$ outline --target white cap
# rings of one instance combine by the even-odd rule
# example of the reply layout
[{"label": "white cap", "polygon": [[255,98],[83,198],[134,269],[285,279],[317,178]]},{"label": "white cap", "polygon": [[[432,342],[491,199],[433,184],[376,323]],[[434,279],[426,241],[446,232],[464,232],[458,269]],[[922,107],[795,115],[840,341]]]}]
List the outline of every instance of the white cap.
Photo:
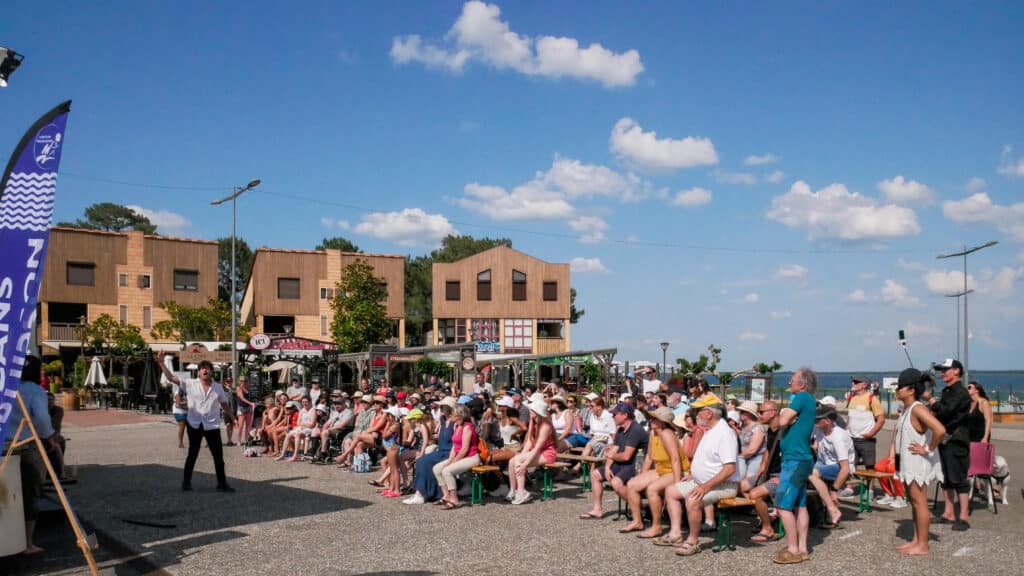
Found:
[{"label": "white cap", "polygon": [[600,397],[598,394],[592,392],[587,394],[583,397],[585,398],[592,401]]},{"label": "white cap", "polygon": [[625,392],[621,393],[618,400],[623,401],[627,399],[632,398],[632,394]]},{"label": "white cap", "polygon": [[830,406],[834,408],[836,407],[837,401],[835,397],[830,395],[827,395],[820,400],[820,404]]},{"label": "white cap", "polygon": [[496,405],[500,407],[514,407],[514,401],[511,397],[503,396],[496,401]]}]

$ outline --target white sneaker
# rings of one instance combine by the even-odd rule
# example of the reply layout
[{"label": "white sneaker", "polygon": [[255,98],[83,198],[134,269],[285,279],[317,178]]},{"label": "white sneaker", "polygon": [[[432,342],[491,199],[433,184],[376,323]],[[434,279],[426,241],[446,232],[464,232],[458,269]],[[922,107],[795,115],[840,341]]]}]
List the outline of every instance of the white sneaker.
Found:
[{"label": "white sneaker", "polygon": [[525,503],[532,498],[532,494],[527,491],[521,491],[511,503],[514,505],[520,505]]},{"label": "white sneaker", "polygon": [[411,497],[403,500],[403,504],[414,505],[426,503],[424,497],[417,492]]},{"label": "white sneaker", "polygon": [[876,499],[875,503],[879,505],[890,505],[893,501],[893,497],[889,496],[888,494],[884,494],[883,496]]},{"label": "white sneaker", "polygon": [[844,488],[838,492],[838,498],[843,499],[847,499],[856,498],[857,496],[853,489],[849,488]]},{"label": "white sneaker", "polygon": [[891,502],[889,503],[889,507],[893,509],[901,509],[905,508],[909,505],[906,500],[902,498],[893,498]]},{"label": "white sneaker", "polygon": [[507,501],[511,502],[517,497],[518,493],[510,490],[504,497]]}]

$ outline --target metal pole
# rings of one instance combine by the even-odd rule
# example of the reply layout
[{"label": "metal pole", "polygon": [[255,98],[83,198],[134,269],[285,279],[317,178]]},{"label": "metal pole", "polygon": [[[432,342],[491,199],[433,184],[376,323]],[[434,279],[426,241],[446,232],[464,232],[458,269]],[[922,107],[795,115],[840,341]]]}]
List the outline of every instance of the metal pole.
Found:
[{"label": "metal pole", "polygon": [[964,246],[963,267],[964,293],[964,328],[963,339],[964,349],[962,382],[965,386],[969,381],[968,367],[969,363],[968,344],[969,337],[968,318],[968,305],[967,282],[967,255],[966,246]]},{"label": "metal pole", "polygon": [[236,211],[237,195],[232,200],[232,225],[231,254],[231,339],[232,361],[232,386],[237,386],[238,379],[237,372],[237,341],[236,282]]},{"label": "metal pole", "polygon": [[955,342],[956,350],[956,358],[959,360],[961,356],[960,355],[961,348],[960,337],[960,298],[958,295],[956,302],[956,314],[957,318],[956,323],[956,338]]}]

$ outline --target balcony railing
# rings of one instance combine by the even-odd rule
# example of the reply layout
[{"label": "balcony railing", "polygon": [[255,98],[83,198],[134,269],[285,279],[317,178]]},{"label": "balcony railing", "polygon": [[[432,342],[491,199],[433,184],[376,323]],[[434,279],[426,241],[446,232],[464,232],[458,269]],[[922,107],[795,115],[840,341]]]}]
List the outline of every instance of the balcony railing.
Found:
[{"label": "balcony railing", "polygon": [[80,341],[81,337],[81,333],[82,325],[75,323],[54,323],[49,323],[48,339],[52,340],[69,341]]}]

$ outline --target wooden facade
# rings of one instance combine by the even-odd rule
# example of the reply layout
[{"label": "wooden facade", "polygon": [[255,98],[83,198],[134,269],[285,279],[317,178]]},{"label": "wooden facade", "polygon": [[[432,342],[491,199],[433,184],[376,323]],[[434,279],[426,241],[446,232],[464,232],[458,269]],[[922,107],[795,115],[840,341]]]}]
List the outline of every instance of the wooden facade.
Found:
[{"label": "wooden facade", "polygon": [[[404,341],[404,257],[397,255],[350,253],[333,250],[314,251],[273,249],[261,247],[256,252],[241,306],[241,320],[253,327],[254,332],[278,333],[268,321],[268,317],[289,318],[293,334],[299,337],[320,340],[330,340],[329,326],[333,319],[333,312],[330,305],[331,299],[346,267],[357,261],[364,261],[372,267],[376,276],[386,285],[388,295],[385,304],[387,318],[397,321],[399,341]],[[298,294],[290,293],[297,283]]]},{"label": "wooden facade", "polygon": [[[457,343],[470,339],[497,339],[502,353],[510,351],[525,352],[523,345],[511,346],[511,335],[507,331],[514,328],[530,338],[529,354],[569,352],[570,284],[569,264],[550,263],[504,246],[499,246],[453,263],[433,263],[432,280],[433,344]],[[453,342],[445,329],[452,322],[466,330],[462,333],[456,332]],[[481,319],[492,323],[481,338]],[[497,334],[493,330],[493,320],[497,321]]]}]

